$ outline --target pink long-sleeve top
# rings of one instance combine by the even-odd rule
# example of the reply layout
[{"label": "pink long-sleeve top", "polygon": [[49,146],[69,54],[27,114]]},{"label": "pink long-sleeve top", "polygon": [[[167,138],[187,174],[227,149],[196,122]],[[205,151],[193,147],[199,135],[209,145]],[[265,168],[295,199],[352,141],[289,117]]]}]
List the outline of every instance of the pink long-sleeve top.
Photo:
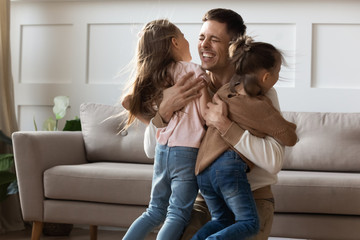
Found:
[{"label": "pink long-sleeve top", "polygon": [[[202,139],[205,133],[205,129],[204,128],[205,122],[201,115],[200,108],[200,103],[199,98],[192,101],[188,104],[182,109],[174,114],[166,127],[162,128],[158,128],[157,133],[157,140],[159,144],[166,145],[166,144],[170,147],[178,146],[199,148]],[[168,70],[168,72],[175,82],[179,80],[183,76],[187,73],[191,71],[195,72],[192,78],[196,78],[202,75],[208,82],[208,76],[201,66],[194,63],[181,61],[172,65]]]}]

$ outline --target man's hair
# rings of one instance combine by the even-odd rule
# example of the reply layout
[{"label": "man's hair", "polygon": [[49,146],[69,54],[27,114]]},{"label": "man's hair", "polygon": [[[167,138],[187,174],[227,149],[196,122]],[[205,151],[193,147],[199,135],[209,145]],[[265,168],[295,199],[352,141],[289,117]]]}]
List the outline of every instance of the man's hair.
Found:
[{"label": "man's hair", "polygon": [[241,16],[237,13],[230,9],[216,8],[217,9],[212,9],[205,13],[205,14],[202,19],[203,23],[209,20],[213,20],[221,23],[225,23],[227,27],[227,31],[230,35],[231,36],[231,40],[235,40],[239,37],[244,35],[246,31],[246,26]]}]

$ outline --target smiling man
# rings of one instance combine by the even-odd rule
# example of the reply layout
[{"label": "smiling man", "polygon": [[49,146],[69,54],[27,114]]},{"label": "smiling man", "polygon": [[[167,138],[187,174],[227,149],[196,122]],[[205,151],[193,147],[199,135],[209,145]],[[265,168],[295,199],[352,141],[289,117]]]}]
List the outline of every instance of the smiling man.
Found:
[{"label": "smiling man", "polygon": [[222,23],[215,20],[206,20],[201,29],[199,37],[198,48],[199,53],[202,67],[208,71],[212,77],[212,83],[216,89],[220,88],[223,84],[227,83],[232,76],[234,72],[234,66],[229,63],[228,49],[231,38],[227,31],[226,23]]},{"label": "smiling man", "polygon": [[[209,103],[205,118],[207,126],[213,126],[218,129],[225,141],[233,148],[240,152],[255,164],[253,168],[248,174],[248,179],[255,199],[260,221],[260,230],[258,234],[250,239],[255,240],[263,240],[268,239],[271,229],[274,212],[274,199],[271,189],[271,185],[277,182],[277,174],[281,169],[283,162],[284,147],[271,137],[259,138],[252,135],[230,120],[227,116],[227,105],[218,98],[214,97],[213,103]],[[222,85],[229,82],[235,71],[234,67],[230,62],[228,53],[229,43],[238,37],[244,35],[246,30],[242,17],[232,10],[219,8],[210,10],[203,17],[203,24],[199,36],[198,49],[202,66],[208,73],[211,79],[211,83],[208,90],[214,94]],[[154,126],[161,127],[165,126],[173,114],[195,98],[199,97],[198,90],[204,86],[201,83],[201,79],[192,79],[192,75],[188,74],[174,85],[163,92],[163,99],[159,107],[158,112],[149,125],[146,132],[150,132],[155,133]],[[194,206],[191,222],[185,231],[181,240],[188,240],[204,224],[211,219],[205,203],[200,194]],[[153,135],[146,134],[145,141],[145,151],[148,153],[154,150],[154,145],[148,144],[155,139]],[[279,109],[279,105],[275,89],[271,88],[266,95],[272,100],[274,106]]]}]

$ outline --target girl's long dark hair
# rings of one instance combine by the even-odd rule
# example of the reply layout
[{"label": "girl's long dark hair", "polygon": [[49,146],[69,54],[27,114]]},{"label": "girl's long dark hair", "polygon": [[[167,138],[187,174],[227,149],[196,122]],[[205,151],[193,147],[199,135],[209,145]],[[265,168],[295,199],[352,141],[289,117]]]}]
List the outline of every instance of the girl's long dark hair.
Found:
[{"label": "girl's long dark hair", "polygon": [[129,127],[135,120],[138,114],[150,119],[156,114],[156,106],[161,102],[163,90],[173,85],[173,80],[168,76],[167,71],[169,65],[175,62],[171,50],[172,38],[176,37],[179,33],[179,29],[173,24],[166,19],[162,19],[158,20],[154,20],[146,24],[139,34],[139,38],[137,46],[135,75],[130,90],[130,101],[128,117],[126,124],[125,129]]}]

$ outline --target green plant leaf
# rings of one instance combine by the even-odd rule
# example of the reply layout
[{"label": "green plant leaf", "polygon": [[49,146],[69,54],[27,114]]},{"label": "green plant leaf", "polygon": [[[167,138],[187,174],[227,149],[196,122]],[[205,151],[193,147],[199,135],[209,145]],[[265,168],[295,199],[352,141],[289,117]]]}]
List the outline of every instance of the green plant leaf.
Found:
[{"label": "green plant leaf", "polygon": [[38,128],[35,120],[35,116],[33,116],[33,122],[35,131],[38,131]]},{"label": "green plant leaf", "polygon": [[65,125],[63,129],[63,131],[79,131],[83,130],[81,128],[81,123],[79,118],[75,118],[74,120],[67,120]]},{"label": "green plant leaf", "polygon": [[7,197],[8,196],[7,191],[7,190],[9,184],[2,184],[4,185],[0,185],[0,202],[4,201]]},{"label": "green plant leaf", "polygon": [[14,194],[18,193],[17,181],[16,180],[9,183],[1,184],[0,187],[0,202],[4,201],[8,196]]},{"label": "green plant leaf", "polygon": [[3,185],[7,185],[16,180],[16,174],[11,172],[5,171],[0,171],[0,183],[1,187]]},{"label": "green plant leaf", "polygon": [[[16,174],[9,171],[13,166],[14,164],[14,158],[13,154],[8,153],[6,154],[0,154],[0,202],[6,199],[6,198],[9,194],[13,194],[18,192],[18,190],[16,178]],[[0,140],[10,145],[12,145],[12,140],[9,136],[8,138],[0,129]]]},{"label": "green plant leaf", "polygon": [[67,108],[68,108],[69,104],[69,97],[65,96],[57,96],[54,98],[54,102],[53,113],[55,114],[56,118],[56,120],[60,120],[61,119],[65,116]]},{"label": "green plant leaf", "polygon": [[54,131],[56,128],[56,121],[51,117],[49,118],[48,119],[44,121],[43,126],[43,130],[46,131]]},{"label": "green plant leaf", "polygon": [[10,194],[12,194],[17,193],[18,189],[17,188],[16,175],[13,173],[6,171],[0,171],[0,202],[6,199],[6,197]]},{"label": "green plant leaf", "polygon": [[0,171],[6,171],[10,169],[13,165],[14,163],[14,159],[13,154],[0,154]]},{"label": "green plant leaf", "polygon": [[2,130],[0,130],[0,140],[6,143],[7,144],[12,145],[12,139],[4,134]]}]

